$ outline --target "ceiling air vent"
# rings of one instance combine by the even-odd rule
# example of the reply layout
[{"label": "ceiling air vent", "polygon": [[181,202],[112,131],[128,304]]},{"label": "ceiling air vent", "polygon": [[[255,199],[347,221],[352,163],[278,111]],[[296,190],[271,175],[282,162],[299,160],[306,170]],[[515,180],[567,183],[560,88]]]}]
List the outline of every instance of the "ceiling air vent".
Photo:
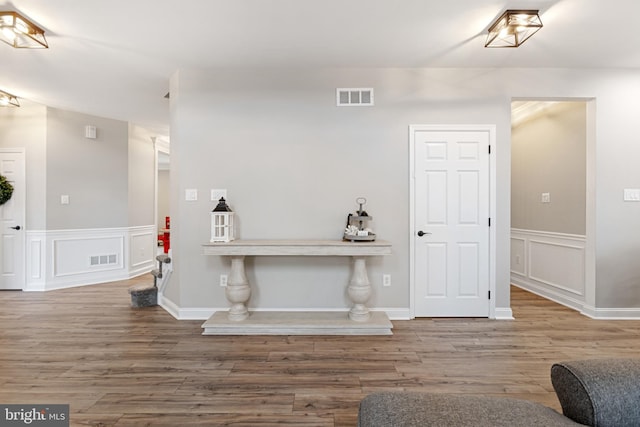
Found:
[{"label": "ceiling air vent", "polygon": [[337,106],[374,106],[374,93],[373,88],[337,88],[336,93],[336,98]]}]

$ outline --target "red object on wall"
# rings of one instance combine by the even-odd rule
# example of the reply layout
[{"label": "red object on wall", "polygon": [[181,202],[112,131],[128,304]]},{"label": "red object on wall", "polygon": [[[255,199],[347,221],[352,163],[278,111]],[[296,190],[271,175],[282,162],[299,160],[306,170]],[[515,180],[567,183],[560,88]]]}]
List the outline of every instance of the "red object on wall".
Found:
[{"label": "red object on wall", "polygon": [[169,231],[165,231],[164,233],[163,240],[163,250],[165,254],[168,254],[170,247],[170,233]]},{"label": "red object on wall", "polygon": [[168,254],[170,247],[170,217],[166,215],[165,220],[165,227],[163,239],[163,249],[165,254]]}]

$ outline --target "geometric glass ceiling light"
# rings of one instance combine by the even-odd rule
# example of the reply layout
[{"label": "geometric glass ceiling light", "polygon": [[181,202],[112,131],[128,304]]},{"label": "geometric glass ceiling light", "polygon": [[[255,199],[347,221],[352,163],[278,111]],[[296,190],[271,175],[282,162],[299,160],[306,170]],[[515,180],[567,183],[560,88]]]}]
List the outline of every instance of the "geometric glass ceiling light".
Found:
[{"label": "geometric glass ceiling light", "polygon": [[1,90],[0,91],[0,107],[19,107],[20,105],[16,97],[16,96],[10,94]]},{"label": "geometric glass ceiling light", "polygon": [[484,47],[518,47],[540,29],[543,25],[538,14],[539,10],[508,10],[503,14],[488,28],[488,36]]},{"label": "geometric glass ceiling light", "polygon": [[47,42],[44,36],[44,30],[34,24],[26,18],[18,13],[13,11],[8,11],[4,12],[0,12],[0,40],[16,48],[48,48]]}]

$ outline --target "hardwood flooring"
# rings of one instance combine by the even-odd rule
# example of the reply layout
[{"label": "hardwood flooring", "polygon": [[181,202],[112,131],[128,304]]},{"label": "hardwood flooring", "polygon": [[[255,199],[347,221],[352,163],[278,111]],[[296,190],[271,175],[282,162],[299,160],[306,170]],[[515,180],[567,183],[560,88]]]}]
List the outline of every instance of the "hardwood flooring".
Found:
[{"label": "hardwood flooring", "polygon": [[359,401],[368,393],[379,390],[410,390],[518,397],[533,400],[560,409],[548,377],[552,362],[580,358],[635,357],[640,353],[640,321],[597,321],[516,288],[512,288],[512,307],[516,321],[494,321],[486,319],[419,319],[411,321],[394,321],[394,336],[337,337],[333,336],[202,336],[201,321],[178,321],[159,307],[131,309],[127,287],[148,277],[128,281],[41,293],[0,291],[0,403],[65,403],[71,406],[71,425],[116,426],[355,426]]}]

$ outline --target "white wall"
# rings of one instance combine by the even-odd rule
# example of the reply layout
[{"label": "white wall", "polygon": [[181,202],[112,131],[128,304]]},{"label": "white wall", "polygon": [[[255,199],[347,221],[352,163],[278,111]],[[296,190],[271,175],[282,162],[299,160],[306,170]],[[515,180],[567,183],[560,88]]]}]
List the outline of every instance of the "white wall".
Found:
[{"label": "white wall", "polygon": [[[126,122],[96,117],[52,108],[48,108],[47,117],[47,229],[71,229],[120,227],[128,225],[128,126]],[[97,126],[97,139],[85,138],[85,125]],[[68,195],[70,203],[66,205],[61,204],[61,195]],[[153,224],[153,213],[149,221]]]},{"label": "white wall", "polygon": [[612,307],[640,307],[640,265],[637,261],[640,256],[640,239],[636,231],[640,228],[640,203],[623,202],[623,188],[640,188],[640,169],[637,165],[637,160],[640,156],[640,122],[637,115],[640,110],[640,80],[637,69],[621,72],[608,74],[594,83],[593,91],[603,94],[597,98],[597,120],[595,125],[597,130],[596,174],[597,184],[596,188],[597,202],[596,218],[597,224],[596,249],[597,254],[596,275],[597,286],[596,293],[596,309],[605,310]]},{"label": "white wall", "polygon": [[154,176],[156,172],[155,157],[155,148],[151,137],[155,136],[155,134],[139,126],[129,124],[128,157],[127,156],[128,174],[128,225],[132,226],[153,225],[155,212],[155,181]]},{"label": "white wall", "polygon": [[[371,307],[409,308],[409,152],[408,129],[410,124],[448,123],[473,124],[498,124],[500,147],[495,151],[499,169],[508,174],[509,162],[508,142],[510,114],[508,98],[501,94],[486,97],[485,85],[492,80],[485,70],[362,70],[262,70],[258,73],[249,70],[181,71],[172,79],[172,170],[172,247],[174,251],[174,279],[167,292],[169,298],[178,297],[182,307],[227,307],[223,289],[216,285],[218,274],[227,272],[228,260],[202,256],[200,244],[208,240],[209,212],[215,204],[207,200],[209,188],[227,188],[229,202],[239,218],[240,238],[285,238],[340,239],[347,215],[356,209],[355,198],[361,196],[368,198],[366,209],[375,220],[372,226],[380,238],[392,242],[394,255],[374,260],[370,268],[370,280],[374,289]],[[264,308],[340,308],[348,305],[345,291],[349,270],[348,260],[286,259],[251,260],[249,280],[257,286],[249,306]],[[498,249],[502,288],[497,301],[498,307],[509,307],[508,274],[509,258],[508,245],[508,202],[499,211],[494,223],[506,241]],[[375,87],[376,107],[339,108],[335,106],[335,87]],[[198,188],[202,198],[197,202],[184,202],[185,188]],[[390,289],[381,286],[382,273],[393,275]],[[509,183],[501,180],[497,187],[509,198]],[[468,92],[467,85],[474,80],[477,92]]]},{"label": "white wall", "polygon": [[[512,129],[512,201],[511,218],[512,228],[584,235],[586,231],[586,102],[560,102],[548,105],[545,109]],[[545,204],[541,199],[542,193],[548,193],[551,201]]]},{"label": "white wall", "polygon": [[21,107],[17,108],[0,108],[0,147],[24,147],[26,154],[26,183],[28,190],[26,194],[26,229],[44,229],[46,222],[46,204],[45,200],[46,188],[46,106],[20,99]]},{"label": "white wall", "polygon": [[[221,287],[217,286],[218,275],[228,270],[227,260],[201,256],[201,245],[208,237],[209,188],[227,188],[230,202],[239,217],[239,233],[242,238],[339,238],[346,214],[353,209],[356,196],[367,197],[378,235],[393,244],[394,255],[375,261],[370,276],[374,291],[371,306],[392,308],[409,306],[408,271],[409,211],[408,124],[426,123],[484,123],[497,125],[496,163],[497,167],[497,307],[509,307],[510,219],[510,104],[513,98],[596,98],[597,187],[596,236],[597,276],[596,307],[640,307],[640,265],[635,261],[640,255],[640,241],[632,231],[640,228],[640,204],[622,202],[622,188],[640,188],[640,171],[634,159],[640,158],[639,128],[640,81],[637,70],[501,69],[413,69],[217,70],[179,70],[171,81],[172,201],[172,231],[175,271],[165,295],[178,307],[228,307]],[[338,260],[305,261],[301,270],[291,270],[295,260],[258,260],[248,266],[257,289],[249,305],[261,307],[341,307],[344,303],[344,268]],[[375,87],[375,108],[335,108],[335,87]],[[201,198],[196,202],[184,202],[184,189],[198,188]],[[393,274],[393,287],[381,288],[381,273]]]}]

